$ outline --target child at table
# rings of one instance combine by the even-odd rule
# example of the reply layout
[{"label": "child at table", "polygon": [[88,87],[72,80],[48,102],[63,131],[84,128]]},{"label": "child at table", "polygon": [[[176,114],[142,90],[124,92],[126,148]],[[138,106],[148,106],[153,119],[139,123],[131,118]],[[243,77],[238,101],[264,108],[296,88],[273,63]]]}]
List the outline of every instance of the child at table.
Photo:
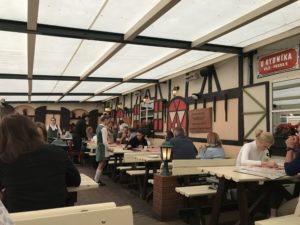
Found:
[{"label": "child at table", "polygon": [[272,134],[268,132],[265,132],[259,129],[255,133],[255,140],[249,143],[244,144],[241,149],[237,158],[236,165],[237,166],[260,166],[264,167],[277,168],[278,166],[275,162],[270,160],[268,150],[274,142],[274,139]]}]

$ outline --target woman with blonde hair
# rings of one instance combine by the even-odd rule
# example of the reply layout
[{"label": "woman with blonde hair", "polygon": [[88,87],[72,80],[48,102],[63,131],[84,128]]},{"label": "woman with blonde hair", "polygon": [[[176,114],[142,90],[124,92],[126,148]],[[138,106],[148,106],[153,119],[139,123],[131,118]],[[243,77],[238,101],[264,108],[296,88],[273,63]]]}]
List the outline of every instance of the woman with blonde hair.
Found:
[{"label": "woman with blonde hair", "polygon": [[209,132],[207,136],[207,144],[204,148],[200,149],[200,154],[199,152],[200,159],[210,159],[221,158],[225,158],[225,155],[224,150],[222,146],[222,144],[218,134],[214,132]]},{"label": "woman with blonde hair", "polygon": [[260,130],[256,130],[255,135],[255,140],[249,143],[244,144],[241,149],[237,158],[236,165],[239,166],[260,166],[264,167],[277,168],[278,166],[274,161],[270,161],[268,149],[274,144],[274,138],[272,134],[268,132],[265,132],[259,129]]}]

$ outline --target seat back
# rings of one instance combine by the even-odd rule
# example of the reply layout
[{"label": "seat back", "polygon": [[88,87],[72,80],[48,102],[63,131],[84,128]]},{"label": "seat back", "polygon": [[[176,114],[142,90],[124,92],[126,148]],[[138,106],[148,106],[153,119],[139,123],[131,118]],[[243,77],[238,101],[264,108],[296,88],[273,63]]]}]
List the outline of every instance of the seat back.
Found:
[{"label": "seat back", "polygon": [[102,203],[100,204],[95,204],[78,206],[59,208],[44,210],[33,211],[16,213],[12,213],[11,216],[16,225],[80,225],[84,224],[95,225],[101,224],[110,225],[122,224],[125,225],[133,225],[133,218],[131,206],[116,207],[115,203]]}]

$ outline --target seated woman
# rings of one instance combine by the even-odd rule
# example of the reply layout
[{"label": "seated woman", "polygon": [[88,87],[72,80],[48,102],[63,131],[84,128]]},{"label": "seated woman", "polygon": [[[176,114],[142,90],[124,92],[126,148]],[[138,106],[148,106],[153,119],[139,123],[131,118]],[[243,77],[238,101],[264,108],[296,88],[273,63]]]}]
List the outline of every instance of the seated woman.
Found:
[{"label": "seated woman", "polygon": [[261,130],[257,130],[255,133],[255,140],[249,143],[244,144],[241,149],[238,155],[236,163],[237,166],[260,166],[264,167],[277,168],[278,166],[275,162],[270,160],[269,155],[268,149],[274,144],[274,139],[272,134],[268,132],[265,132]]},{"label": "seated woman", "polygon": [[0,181],[5,190],[4,197],[6,206],[9,212],[18,212],[61,207],[65,206],[67,194],[66,186],[79,186],[80,182],[80,174],[69,159],[65,151],[60,148],[53,145],[45,144],[38,132],[35,123],[28,118],[22,115],[8,115],[3,118],[0,123]]},{"label": "seated woman", "polygon": [[209,132],[207,136],[207,144],[204,148],[200,149],[199,155],[200,157],[200,159],[210,159],[221,158],[225,158],[225,156],[224,149],[223,149],[221,141],[218,134],[214,132]]}]

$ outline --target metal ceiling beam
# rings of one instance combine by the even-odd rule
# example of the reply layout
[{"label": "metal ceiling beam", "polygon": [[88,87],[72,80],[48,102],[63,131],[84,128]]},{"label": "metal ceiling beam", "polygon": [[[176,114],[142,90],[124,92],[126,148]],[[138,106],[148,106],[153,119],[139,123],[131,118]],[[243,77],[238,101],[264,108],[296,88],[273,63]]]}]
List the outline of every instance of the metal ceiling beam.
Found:
[{"label": "metal ceiling beam", "polygon": [[[98,96],[120,96],[123,94],[119,93],[101,93],[97,94],[91,93],[69,93],[69,94],[65,96],[92,96],[90,97]],[[7,96],[26,96],[29,94],[26,92],[18,92],[20,93],[12,92],[0,92],[0,95]],[[64,94],[62,93],[32,93],[31,96],[61,96]]]},{"label": "metal ceiling beam", "polygon": [[6,20],[0,20],[0,30],[13,32],[30,33],[42,35],[61,37],[74,38],[88,40],[104,41],[120,43],[127,44],[131,44],[151,46],[173,48],[183,49],[190,50],[207,51],[229,53],[239,54],[242,52],[242,48],[230,46],[218,45],[210,44],[206,44],[199,46],[192,47],[192,42],[179,40],[167,39],[150,37],[142,36],[138,36],[131,40],[125,40],[124,34],[81,29],[64,27],[49,25],[37,24],[37,31],[27,30],[25,22]]},{"label": "metal ceiling beam", "polygon": [[[88,77],[83,81],[98,82],[118,82],[137,83],[156,83],[159,81],[156,79],[134,79],[127,81],[125,81],[121,78],[98,77],[97,77]],[[31,79],[29,80],[49,80],[68,81],[80,81],[80,77],[76,76],[67,76],[47,75],[33,75]],[[28,79],[28,76],[24,74],[0,74],[0,80],[3,79],[14,79],[23,80]]]}]

